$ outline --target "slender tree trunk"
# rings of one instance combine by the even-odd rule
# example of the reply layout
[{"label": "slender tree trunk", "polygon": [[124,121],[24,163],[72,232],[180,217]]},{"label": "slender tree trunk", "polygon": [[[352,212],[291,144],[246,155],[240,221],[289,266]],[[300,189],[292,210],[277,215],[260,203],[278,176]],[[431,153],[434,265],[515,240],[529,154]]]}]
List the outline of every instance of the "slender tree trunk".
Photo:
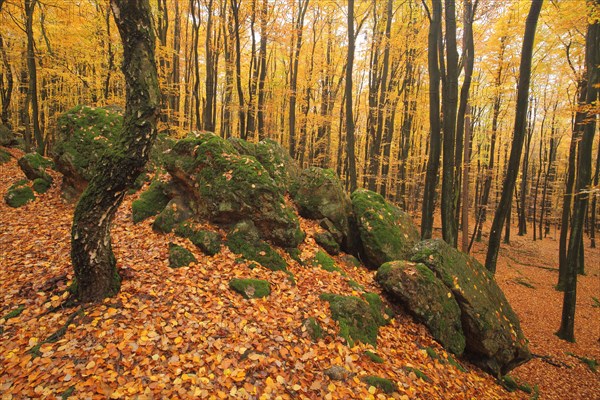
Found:
[{"label": "slender tree trunk", "polygon": [[38,93],[37,82],[37,70],[34,46],[33,25],[33,16],[37,2],[37,0],[25,0],[26,25],[27,43],[27,62],[29,77],[29,86],[28,90],[31,101],[31,117],[33,128],[33,136],[36,142],[36,149],[39,154],[44,155],[45,149],[45,145],[40,126],[39,115]]},{"label": "slender tree trunk", "polygon": [[199,5],[196,0],[190,0],[190,12],[192,19],[192,39],[194,74],[194,88],[193,92],[194,100],[194,105],[195,127],[199,131],[202,127],[201,115],[200,110],[201,106],[200,97],[200,77],[199,54],[198,50],[199,44],[200,13]]},{"label": "slender tree trunk", "polygon": [[215,117],[214,113],[216,98],[216,76],[217,72],[216,67],[216,52],[215,50],[216,44],[213,38],[213,6],[214,0],[208,0],[207,9],[206,34],[205,43],[206,70],[205,83],[205,101],[203,111],[203,129],[207,131],[214,132],[215,130]]},{"label": "slender tree trunk", "polygon": [[469,176],[471,148],[471,136],[472,132],[471,125],[471,115],[470,117],[471,108],[468,104],[465,111],[466,115],[464,120],[465,126],[464,159],[463,175],[462,180],[462,252],[469,253]]},{"label": "slender tree trunk", "polygon": [[500,245],[501,231],[506,219],[513,196],[523,145],[525,133],[529,87],[531,75],[531,64],[535,34],[538,18],[544,0],[532,0],[531,7],[527,18],[522,48],[517,95],[516,112],[513,139],[508,167],[501,197],[495,213],[490,234],[488,249],[486,257],[486,267],[493,275],[496,270],[496,264]]},{"label": "slender tree trunk", "polygon": [[579,149],[576,188],[567,257],[567,272],[565,281],[563,305],[561,324],[557,333],[557,337],[571,342],[575,342],[574,331],[578,260],[582,260],[582,256],[577,256],[582,249],[583,226],[589,199],[589,188],[591,181],[592,150],[596,128],[597,111],[593,109],[593,104],[598,101],[600,78],[600,24],[597,13],[600,9],[600,1],[596,0],[591,6],[595,8],[595,13],[591,15],[595,23],[588,25],[586,40],[586,50],[587,92],[585,102],[577,112],[584,114],[581,140],[578,145]]},{"label": "slender tree trunk", "polygon": [[267,69],[267,42],[268,34],[267,30],[268,16],[268,0],[263,0],[261,11],[260,34],[259,61],[259,71],[257,114],[258,131],[259,139],[263,139],[268,136],[265,131],[265,85]]},{"label": "slender tree trunk", "polygon": [[290,61],[290,75],[289,118],[289,148],[290,154],[293,158],[297,158],[296,121],[297,84],[298,75],[299,57],[302,43],[304,19],[308,5],[309,0],[298,0],[298,15],[296,16],[295,27],[295,44],[292,58]]},{"label": "slender tree trunk", "polygon": [[355,151],[355,142],[354,131],[355,127],[352,101],[353,87],[353,70],[355,46],[354,25],[354,0],[348,0],[348,14],[347,18],[348,32],[348,54],[346,68],[346,80],[345,91],[346,103],[345,101],[346,108],[345,112],[346,116],[346,143],[347,149],[346,153],[348,168],[349,190],[351,192],[355,191],[357,187],[356,160]]},{"label": "slender tree trunk", "polygon": [[[597,205],[598,193],[595,193],[593,197],[591,208],[590,225],[590,238],[591,242],[590,247],[592,248],[596,248],[596,228],[597,224],[596,220],[597,212]],[[600,143],[597,148],[597,155],[596,160],[595,171],[593,181],[593,186],[597,188],[599,184],[600,172]]]},{"label": "slender tree trunk", "polygon": [[10,107],[14,83],[13,78],[12,69],[8,59],[2,35],[0,33],[0,54],[2,58],[2,62],[6,79],[6,84],[4,83],[4,79],[0,74],[0,95],[2,102],[2,108],[0,116],[2,123],[10,127]]},{"label": "slender tree trunk", "polygon": [[518,214],[518,235],[521,236],[527,234],[528,195],[529,166],[530,148],[531,142],[535,127],[535,122],[537,115],[537,106],[534,99],[534,103],[528,119],[528,127],[526,131],[525,149],[523,157],[521,176],[520,192]]},{"label": "slender tree trunk", "polygon": [[441,32],[441,0],[432,0],[432,10],[428,38],[428,59],[429,81],[429,111],[430,133],[429,155],[426,168],[425,186],[423,195],[421,229],[421,235],[422,239],[428,239],[432,237],[433,225],[433,218],[435,207],[435,192],[437,184],[441,150],[441,132],[440,109],[440,74],[438,54],[440,32]]},{"label": "slender tree trunk", "polygon": [[236,56],[235,61],[236,83],[238,98],[239,109],[238,113],[239,117],[239,134],[242,139],[247,139],[246,124],[246,106],[244,98],[244,93],[242,87],[241,62],[241,51],[240,30],[239,9],[240,11],[241,0],[231,0],[231,8],[234,21],[234,28],[235,46]]},{"label": "slender tree trunk", "polygon": [[72,229],[72,246],[71,255],[76,277],[77,297],[84,302],[97,301],[117,293],[120,287],[120,279],[116,267],[116,261],[111,248],[110,229],[113,218],[127,191],[144,167],[156,136],[156,126],[161,98],[158,83],[157,70],[155,60],[155,45],[154,32],[150,6],[147,0],[111,0],[111,5],[123,44],[123,71],[126,81],[126,108],[123,131],[120,142],[114,150],[105,154],[99,162],[87,188],[82,195],[75,210]]}]

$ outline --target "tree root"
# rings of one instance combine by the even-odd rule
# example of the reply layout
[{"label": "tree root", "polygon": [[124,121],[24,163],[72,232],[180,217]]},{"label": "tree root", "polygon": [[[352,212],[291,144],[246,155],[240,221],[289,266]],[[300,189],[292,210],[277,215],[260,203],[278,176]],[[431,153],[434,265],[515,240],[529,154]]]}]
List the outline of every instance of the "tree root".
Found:
[{"label": "tree root", "polygon": [[70,315],[65,323],[55,332],[49,336],[41,342],[37,344],[27,351],[27,353],[32,354],[32,359],[42,355],[41,354],[40,349],[42,345],[49,343],[54,343],[56,342],[65,335],[70,324],[72,324],[76,317],[81,316],[84,314],[83,312],[85,308],[82,304],[78,310],[74,312]]},{"label": "tree root", "polygon": [[556,367],[560,368],[564,367],[569,369],[573,368],[571,366],[559,360],[557,360],[548,355],[532,354],[533,359],[534,358],[538,358],[547,363]]}]

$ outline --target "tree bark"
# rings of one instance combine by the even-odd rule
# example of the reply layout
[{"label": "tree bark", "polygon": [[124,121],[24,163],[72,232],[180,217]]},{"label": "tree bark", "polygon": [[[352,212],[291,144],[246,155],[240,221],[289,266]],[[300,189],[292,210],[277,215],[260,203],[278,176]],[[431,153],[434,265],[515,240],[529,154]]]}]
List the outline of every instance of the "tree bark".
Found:
[{"label": "tree bark", "polygon": [[14,83],[11,65],[10,65],[4,44],[4,40],[1,34],[0,37],[0,53],[2,60],[4,70],[4,74],[6,77],[6,85],[4,82],[4,77],[0,75],[0,94],[2,101],[2,108],[0,118],[3,124],[10,126],[10,107]]},{"label": "tree bark", "polygon": [[440,109],[440,74],[438,54],[439,43],[438,42],[441,30],[441,0],[432,0],[432,10],[428,38],[429,97],[430,142],[426,173],[422,207],[421,234],[422,239],[428,239],[432,237],[433,225],[433,218],[435,206],[435,192],[437,184],[441,150],[441,132]]},{"label": "tree bark", "polygon": [[33,16],[37,2],[37,0],[25,0],[26,25],[27,45],[27,64],[29,76],[29,84],[28,91],[31,103],[31,112],[32,110],[31,120],[33,127],[33,134],[36,144],[36,149],[39,154],[44,155],[45,149],[45,145],[40,126],[39,117],[38,91],[37,84],[37,70],[34,47],[33,24]]},{"label": "tree bark", "polygon": [[584,114],[581,140],[578,145],[578,163],[576,183],[576,188],[567,257],[567,272],[565,282],[561,324],[557,333],[557,337],[571,342],[575,342],[574,331],[578,263],[583,257],[579,254],[583,237],[583,226],[589,200],[589,188],[591,181],[592,150],[596,126],[597,110],[594,103],[598,101],[600,77],[600,23],[597,16],[600,9],[600,0],[596,0],[591,6],[595,9],[591,17],[595,19],[593,24],[588,25],[586,40],[587,93],[585,103],[581,104],[577,113]]},{"label": "tree bark", "polygon": [[203,111],[203,129],[210,132],[215,132],[215,117],[214,113],[216,97],[216,61],[215,42],[213,38],[213,4],[214,0],[209,0],[207,6],[207,19],[205,45],[206,68],[205,85],[205,101]]},{"label": "tree bark", "polygon": [[110,229],[113,218],[126,193],[144,167],[157,134],[156,126],[161,98],[158,84],[157,69],[155,61],[155,38],[150,6],[147,0],[111,0],[111,6],[120,34],[123,45],[123,71],[126,82],[126,107],[123,130],[120,141],[114,149],[104,155],[98,164],[87,188],[82,195],[76,207],[72,226],[71,257],[76,277],[77,297],[84,302],[97,301],[117,293],[120,287],[120,280],[111,246]]},{"label": "tree bark", "polygon": [[265,85],[267,69],[267,46],[268,34],[267,30],[268,18],[268,0],[263,0],[260,16],[261,17],[260,26],[259,64],[258,98],[257,109],[257,119],[259,139],[263,139],[268,136],[265,131]]},{"label": "tree bark", "polygon": [[543,0],[532,0],[531,8],[527,17],[521,55],[521,60],[517,93],[516,114],[515,118],[514,133],[508,167],[499,204],[495,213],[490,234],[488,249],[486,257],[486,267],[493,275],[496,270],[496,264],[500,245],[501,231],[507,218],[515,187],[517,174],[523,147],[525,133],[529,87],[531,75],[531,64],[536,27]]},{"label": "tree bark", "polygon": [[348,0],[348,14],[347,18],[348,34],[348,52],[346,68],[345,99],[345,104],[346,108],[345,112],[346,122],[346,145],[347,149],[346,153],[348,169],[349,191],[353,193],[357,188],[356,159],[355,154],[355,140],[354,133],[355,127],[354,122],[352,100],[353,76],[352,78],[355,48],[354,23],[354,0]]}]

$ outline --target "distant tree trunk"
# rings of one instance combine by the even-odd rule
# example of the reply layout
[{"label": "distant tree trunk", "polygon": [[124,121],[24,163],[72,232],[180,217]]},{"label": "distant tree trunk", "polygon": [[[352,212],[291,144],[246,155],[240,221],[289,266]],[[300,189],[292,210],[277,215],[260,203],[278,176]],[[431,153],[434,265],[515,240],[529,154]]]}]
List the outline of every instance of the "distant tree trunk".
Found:
[{"label": "distant tree trunk", "polygon": [[500,245],[501,232],[512,202],[525,134],[529,87],[531,74],[531,64],[535,34],[538,18],[544,0],[532,0],[531,7],[526,21],[525,32],[522,47],[517,96],[515,121],[513,139],[508,167],[500,200],[494,216],[486,258],[486,268],[495,275],[497,259]]},{"label": "distant tree trunk", "polygon": [[580,119],[583,123],[581,140],[578,145],[578,163],[576,183],[576,188],[567,257],[567,270],[564,288],[563,308],[560,328],[557,333],[557,337],[571,342],[575,342],[574,331],[574,324],[576,304],[576,296],[578,260],[583,258],[577,255],[580,253],[583,236],[583,226],[589,199],[589,189],[591,178],[592,151],[596,126],[597,110],[594,103],[598,101],[600,78],[600,24],[597,13],[600,9],[600,0],[597,0],[590,5],[595,8],[595,13],[591,15],[595,23],[588,25],[586,40],[586,51],[587,91],[585,103],[579,105],[578,113],[585,115]]},{"label": "distant tree trunk", "polygon": [[224,42],[225,75],[225,80],[222,110],[221,136],[227,138],[231,136],[231,108],[233,96],[234,78],[234,66],[233,39],[235,33],[232,21],[231,22],[232,15],[231,11],[227,11],[227,2],[223,2],[221,10],[222,18],[224,19],[223,24],[225,27]]},{"label": "distant tree trunk", "polygon": [[111,0],[111,5],[123,44],[123,71],[126,81],[126,108],[123,131],[117,148],[105,154],[96,167],[95,172],[87,188],[82,195],[75,210],[72,229],[72,246],[71,255],[76,277],[77,297],[84,302],[97,301],[117,293],[120,287],[120,278],[116,268],[116,261],[111,248],[110,230],[112,220],[126,193],[144,167],[156,136],[156,126],[161,98],[158,83],[157,70],[155,60],[155,40],[150,6],[147,0]]},{"label": "distant tree trunk", "polygon": [[[590,227],[590,232],[591,248],[596,248],[596,228],[597,224],[596,220],[597,212],[597,205],[598,193],[595,193],[593,197],[591,208]],[[600,145],[598,145],[594,178],[593,179],[593,186],[597,188],[599,184],[600,172]]]},{"label": "distant tree trunk", "polygon": [[207,131],[214,132],[215,130],[215,115],[214,115],[216,96],[216,76],[217,72],[216,67],[216,59],[215,42],[213,38],[213,4],[214,0],[208,0],[207,9],[206,34],[205,43],[205,62],[206,66],[205,87],[205,97],[206,97],[203,110],[203,129]]},{"label": "distant tree trunk", "polygon": [[454,0],[445,0],[445,34],[446,56],[446,73],[443,82],[442,108],[443,118],[443,138],[442,142],[443,150],[443,160],[441,206],[442,233],[444,241],[456,248],[458,228],[456,222],[455,194],[456,190],[454,177],[456,165],[455,151],[458,95],[458,57],[456,37],[456,13]]},{"label": "distant tree trunk", "polygon": [[267,42],[268,34],[267,30],[268,16],[268,0],[263,0],[261,11],[260,32],[259,63],[258,101],[257,106],[258,135],[261,140],[268,136],[265,131],[265,85],[267,69]]},{"label": "distant tree trunk", "polygon": [[430,133],[429,155],[427,165],[422,207],[421,234],[422,239],[428,239],[432,237],[433,225],[433,218],[435,206],[435,192],[437,184],[441,150],[441,132],[440,109],[440,74],[438,54],[439,42],[438,43],[441,31],[441,0],[432,0],[432,10],[429,29],[428,40],[428,59],[429,81],[429,111]]},{"label": "distant tree trunk", "polygon": [[289,113],[289,150],[290,154],[294,159],[298,156],[296,147],[296,113],[297,91],[297,86],[299,58],[302,43],[304,19],[308,5],[309,0],[298,0],[298,14],[295,21],[294,46],[292,59],[290,61],[290,80]]},{"label": "distant tree trunk", "polygon": [[246,106],[244,98],[244,93],[242,87],[241,62],[241,51],[239,10],[241,5],[241,0],[231,0],[231,8],[234,21],[234,28],[235,46],[236,56],[235,61],[236,83],[238,96],[239,112],[238,110],[239,118],[239,134],[242,139],[247,139],[246,124]]},{"label": "distant tree trunk", "polygon": [[[2,123],[10,127],[10,107],[12,96],[14,82],[13,79],[12,69],[8,59],[2,35],[0,33],[0,53],[2,60],[4,70],[4,74],[0,74],[0,95],[2,102],[2,108],[0,116]],[[6,75],[6,84],[4,78],[2,75]]]},{"label": "distant tree trunk", "polygon": [[36,142],[36,149],[39,154],[44,155],[45,149],[45,145],[40,126],[39,119],[38,89],[37,86],[37,70],[34,46],[33,25],[33,16],[37,0],[25,0],[26,25],[27,43],[27,62],[29,77],[29,86],[28,90],[31,102],[32,119],[33,131],[33,136]]},{"label": "distant tree trunk", "polygon": [[525,149],[523,157],[521,176],[521,182],[519,194],[518,221],[518,235],[521,236],[527,234],[528,194],[529,162],[531,141],[534,131],[537,114],[537,106],[534,99],[534,103],[531,108],[528,120],[528,126],[526,130]]},{"label": "distant tree trunk", "polygon": [[314,155],[314,164],[320,167],[324,167],[328,164],[327,156],[330,143],[331,129],[331,114],[334,104],[334,97],[332,92],[333,88],[332,65],[332,52],[333,48],[332,35],[332,26],[333,22],[331,18],[327,20],[327,41],[325,53],[325,65],[323,69],[323,75],[321,79],[320,114],[320,123],[317,129],[317,137],[315,138]]},{"label": "distant tree trunk", "polygon": [[194,103],[195,129],[200,130],[202,127],[200,108],[200,77],[199,54],[198,50],[199,44],[200,13],[199,4],[197,4],[197,0],[190,0],[190,13],[192,20],[192,42],[193,56],[194,78],[194,87],[193,91]]},{"label": "distant tree trunk", "polygon": [[179,110],[179,104],[180,98],[179,94],[180,76],[180,56],[179,54],[181,50],[181,17],[179,5],[179,0],[174,0],[174,6],[175,10],[173,32],[173,47],[172,64],[171,87],[169,87],[169,100],[170,108],[176,118]]},{"label": "distant tree trunk", "polygon": [[469,177],[471,148],[471,136],[472,132],[471,125],[471,115],[470,117],[471,107],[467,104],[465,112],[466,115],[464,120],[465,126],[464,159],[464,164],[462,182],[462,245],[461,247],[463,252],[469,253]]},{"label": "distant tree trunk", "polygon": [[346,108],[345,112],[346,120],[346,143],[347,149],[346,153],[348,169],[349,191],[353,193],[357,188],[356,161],[355,152],[354,122],[352,101],[353,85],[353,77],[352,79],[355,47],[354,24],[354,0],[348,0],[348,14],[347,18],[348,32],[348,53],[346,67],[345,101]]},{"label": "distant tree trunk", "polygon": [[109,97],[110,91],[110,83],[114,66],[114,61],[115,55],[112,47],[111,32],[110,10],[108,8],[106,9],[105,20],[107,40],[107,55],[108,59],[107,66],[107,72],[104,84],[103,96],[106,101]]}]

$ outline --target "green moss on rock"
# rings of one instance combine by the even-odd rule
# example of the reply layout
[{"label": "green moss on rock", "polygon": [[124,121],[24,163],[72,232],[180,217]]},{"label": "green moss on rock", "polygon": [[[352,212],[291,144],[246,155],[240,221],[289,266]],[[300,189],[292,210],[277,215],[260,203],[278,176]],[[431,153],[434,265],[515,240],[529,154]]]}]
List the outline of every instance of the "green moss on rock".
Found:
[{"label": "green moss on rock", "polygon": [[164,182],[157,180],[150,185],[147,190],[142,193],[138,199],[132,202],[132,215],[134,223],[138,223],[150,217],[158,214],[165,208],[169,201],[169,197],[165,194],[166,185]]},{"label": "green moss on rock", "polygon": [[18,160],[18,164],[21,169],[28,179],[33,180],[40,178],[48,181],[52,184],[53,178],[45,171],[50,168],[54,168],[54,163],[37,153],[29,153],[24,155]]},{"label": "green moss on rock", "polygon": [[303,326],[306,330],[309,336],[313,342],[316,342],[324,337],[324,333],[322,328],[313,316],[308,318],[303,321]]},{"label": "green moss on rock", "polygon": [[364,352],[364,353],[370,360],[376,363],[384,363],[384,360],[380,356],[373,352],[368,350]]},{"label": "green moss on rock", "polygon": [[382,264],[389,261],[406,259],[410,257],[412,249],[419,238],[419,232],[409,216],[398,208],[390,204],[380,195],[368,190],[360,189],[351,194],[352,203],[364,252],[364,260],[367,265],[373,268],[378,268]]},{"label": "green moss on rock", "polygon": [[287,270],[287,264],[283,258],[267,243],[259,239],[254,238],[243,230],[235,229],[227,236],[226,244],[232,252],[239,254],[246,259],[258,262],[264,267],[274,271],[283,271]]},{"label": "green moss on rock", "polygon": [[393,381],[377,376],[366,376],[361,379],[368,385],[375,387],[381,390],[387,394],[392,394],[398,391],[398,387]]},{"label": "green moss on rock", "polygon": [[192,214],[181,198],[175,198],[170,200],[163,210],[159,213],[152,225],[153,230],[160,233],[169,233],[180,223],[190,218]]},{"label": "green moss on rock", "polygon": [[233,290],[240,294],[247,299],[256,298],[260,298],[268,296],[271,292],[270,286],[269,282],[265,280],[249,279],[243,279],[233,278],[229,283],[229,287]]},{"label": "green moss on rock", "polygon": [[37,193],[42,194],[47,192],[47,191],[51,186],[51,182],[48,181],[42,178],[37,178],[33,181],[32,186],[33,190]]},{"label": "green moss on rock", "polygon": [[316,234],[315,234],[314,238],[317,244],[321,246],[328,253],[332,255],[338,255],[341,249],[340,246],[336,241],[332,234],[329,232],[321,232]]},{"label": "green moss on rock", "polygon": [[197,247],[205,254],[211,256],[212,256],[220,252],[222,241],[220,235],[214,232],[206,230],[199,230],[189,237],[190,241]]},{"label": "green moss on rock", "polygon": [[380,311],[378,312],[367,302],[358,297],[352,296],[344,296],[333,294],[322,294],[319,298],[329,302],[330,309],[333,319],[338,321],[340,329],[339,336],[345,339],[348,346],[353,347],[356,342],[367,343],[376,346],[378,332],[384,318]]},{"label": "green moss on rock", "polygon": [[11,155],[11,154],[3,149],[0,149],[0,165],[5,163],[9,162],[12,156]]},{"label": "green moss on rock", "polygon": [[436,277],[428,267],[423,264],[404,261],[394,261],[383,264],[377,271],[376,280],[392,300],[400,303],[418,320],[426,325],[434,337],[438,341],[452,353],[461,355],[465,348],[465,338],[462,330],[461,319],[461,310],[451,291]]},{"label": "green moss on rock", "polygon": [[187,266],[192,263],[197,262],[196,258],[194,256],[190,251],[183,247],[173,243],[169,243],[169,266],[172,268],[178,268]]},{"label": "green moss on rock", "polygon": [[321,268],[326,271],[331,272],[337,271],[343,274],[345,272],[335,265],[335,262],[328,254],[321,250],[318,250],[314,257],[311,261],[312,266]]},{"label": "green moss on rock", "polygon": [[410,373],[410,372],[414,373],[417,377],[427,382],[431,383],[432,381],[430,377],[425,374],[425,373],[418,369],[413,367],[405,366],[407,367],[404,367],[405,370]]},{"label": "green moss on rock", "polygon": [[4,197],[5,202],[10,206],[14,208],[17,208],[35,200],[35,195],[32,189],[28,185],[28,180],[20,180],[11,186],[7,191]]}]

